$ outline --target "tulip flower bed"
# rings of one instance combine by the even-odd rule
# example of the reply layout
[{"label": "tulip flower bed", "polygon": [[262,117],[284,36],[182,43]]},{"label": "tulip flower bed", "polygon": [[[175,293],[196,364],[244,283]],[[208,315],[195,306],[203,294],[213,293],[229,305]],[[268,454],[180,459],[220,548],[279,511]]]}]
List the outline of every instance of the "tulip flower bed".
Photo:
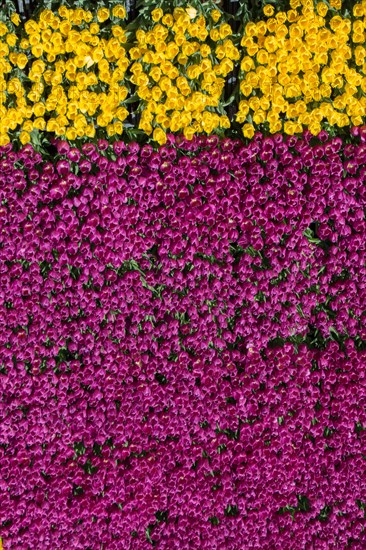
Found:
[{"label": "tulip flower bed", "polygon": [[365,46],[366,2],[296,0],[272,2],[241,2],[237,15],[227,15],[218,2],[140,2],[137,20],[128,22],[126,6],[115,1],[92,4],[46,2],[24,24],[8,0],[0,18],[0,549],[144,550],[154,547],[164,550],[291,550],[366,549],[366,81]]},{"label": "tulip flower bed", "polygon": [[250,143],[195,135],[192,140],[168,134],[166,145],[156,150],[146,144],[100,141],[75,148],[59,140],[52,163],[28,144],[16,152],[10,144],[0,148],[0,382],[2,421],[0,433],[0,533],[5,548],[142,549],[154,547],[165,549],[360,549],[365,547],[366,374],[365,283],[366,132],[364,128],[354,128],[348,138],[332,137],[326,133],[265,137],[257,133]]}]

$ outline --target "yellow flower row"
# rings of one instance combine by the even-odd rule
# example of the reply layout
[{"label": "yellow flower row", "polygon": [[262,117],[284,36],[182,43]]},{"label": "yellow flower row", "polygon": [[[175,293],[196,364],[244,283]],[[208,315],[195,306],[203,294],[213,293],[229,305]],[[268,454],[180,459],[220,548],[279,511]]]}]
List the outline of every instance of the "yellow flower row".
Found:
[{"label": "yellow flower row", "polygon": [[366,111],[366,51],[365,46],[366,0],[354,5],[352,19],[342,17],[335,11],[341,8],[341,0],[330,0],[329,4],[318,2],[315,7],[313,0],[290,0],[291,10],[274,14],[274,8],[268,5],[263,10],[268,19],[255,23],[247,23],[241,42],[242,49],[240,84],[241,98],[237,121],[244,124],[244,134],[248,137],[253,136],[255,127],[266,122],[270,133],[284,131],[288,134],[299,133],[306,127],[316,136],[320,131],[324,120],[333,126],[360,125],[364,123]]},{"label": "yellow flower row", "polygon": [[[121,134],[123,130],[123,122],[129,113],[123,103],[130,91],[124,84],[125,74],[130,62],[125,47],[126,35],[119,22],[127,15],[124,6],[117,5],[111,10],[100,8],[95,15],[83,9],[69,9],[65,6],[60,6],[57,16],[49,10],[42,11],[37,21],[29,19],[24,26],[24,33],[20,40],[4,23],[0,23],[0,89],[1,126],[0,131],[0,145],[10,140],[9,132],[21,127],[20,140],[23,144],[30,140],[30,133],[33,129],[49,131],[72,140],[85,136],[92,138],[95,134],[97,126],[104,129],[108,135]],[[26,68],[28,81],[24,84],[16,70]],[[110,19],[110,24],[104,31],[99,25]],[[12,23],[18,25],[17,15],[12,17]]]},{"label": "yellow flower row", "polygon": [[231,126],[222,104],[224,83],[236,64],[240,64],[237,122],[242,125],[244,136],[251,138],[257,126],[273,133],[284,130],[288,134],[300,132],[306,127],[316,136],[325,121],[338,127],[363,124],[366,111],[366,69],[365,56],[366,0],[354,5],[352,19],[339,16],[341,0],[331,0],[314,4],[314,0],[290,0],[291,10],[276,13],[272,5],[265,6],[263,21],[247,23],[240,39],[241,53],[231,29],[217,8],[205,17],[192,7],[174,9],[166,14],[160,7],[152,11],[150,25],[137,30],[132,44],[128,29],[122,25],[127,12],[122,5],[98,9],[95,13],[79,8],[74,10],[62,5],[56,14],[44,9],[35,20],[28,20],[18,33],[19,17],[15,14],[8,21],[0,23],[0,145],[4,145],[17,135],[22,144],[30,142],[32,130],[46,130],[71,141],[85,137],[121,135],[128,113],[126,100],[137,101],[141,115],[139,129],[161,144],[165,142],[167,132],[182,132],[190,140],[195,133],[222,131]]},{"label": "yellow flower row", "polygon": [[228,129],[230,122],[220,105],[226,76],[234,69],[234,61],[240,60],[239,52],[230,38],[233,29],[226,22],[220,23],[221,15],[217,9],[213,11],[209,23],[192,8],[176,8],[173,12],[164,14],[161,9],[154,9],[151,16],[156,25],[146,31],[139,29],[136,34],[137,43],[129,52],[133,63],[130,69],[132,74],[131,83],[136,86],[136,93],[142,101],[142,113],[139,128],[150,135],[153,131],[153,138],[160,143],[165,141],[165,131],[182,132],[190,140],[195,133],[205,132],[209,134],[219,127]]}]

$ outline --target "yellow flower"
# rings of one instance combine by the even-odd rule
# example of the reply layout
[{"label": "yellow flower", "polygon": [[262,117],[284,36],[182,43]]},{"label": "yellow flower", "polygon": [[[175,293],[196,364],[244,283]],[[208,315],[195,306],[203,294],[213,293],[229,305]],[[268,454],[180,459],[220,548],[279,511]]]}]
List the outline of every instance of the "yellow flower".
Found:
[{"label": "yellow flower", "polygon": [[[0,146],[4,146],[11,142],[9,136],[5,133],[1,133],[0,136]],[[1,550],[1,546],[0,545],[0,550]]]},{"label": "yellow flower", "polygon": [[125,120],[127,117],[129,113],[127,109],[124,107],[119,107],[116,112],[114,117],[121,121]]},{"label": "yellow flower", "polygon": [[120,4],[117,5],[112,8],[112,14],[115,18],[116,17],[123,19],[126,17],[126,10],[124,6]]},{"label": "yellow flower", "polygon": [[210,34],[211,39],[216,42],[220,39],[220,33],[218,29],[211,29]]},{"label": "yellow flower", "polygon": [[220,11],[216,9],[215,9],[211,11],[210,14],[211,17],[215,23],[220,19],[221,15]]},{"label": "yellow flower", "polygon": [[151,92],[153,100],[157,102],[160,101],[163,92],[162,91],[158,86],[154,86],[151,90]]},{"label": "yellow flower", "polygon": [[266,50],[262,49],[260,49],[256,56],[258,63],[264,65],[268,63],[268,54]]},{"label": "yellow flower", "polygon": [[19,25],[21,21],[20,17],[18,13],[13,13],[10,18],[13,24],[17,26]]},{"label": "yellow flower", "polygon": [[215,52],[217,59],[221,60],[222,59],[225,57],[225,50],[222,44],[221,43],[218,47],[217,45]]},{"label": "yellow flower", "polygon": [[278,43],[275,36],[269,36],[265,38],[264,42],[264,46],[266,50],[270,53],[271,53],[275,52],[278,48]]},{"label": "yellow flower", "polygon": [[21,53],[17,55],[16,65],[21,69],[24,69],[27,64],[28,60],[27,56],[23,53]]},{"label": "yellow flower", "polygon": [[[257,32],[258,36],[265,35],[267,31],[267,26],[266,22],[262,21],[259,21],[256,26],[257,30]],[[281,13],[277,14],[277,19],[280,14]]]},{"label": "yellow flower", "polygon": [[168,91],[172,84],[170,78],[166,77],[168,76],[164,76],[160,79],[159,84],[160,88],[164,91]]},{"label": "yellow flower", "polygon": [[308,130],[315,136],[316,136],[320,133],[321,129],[321,127],[320,123],[316,122],[314,122],[310,124]]},{"label": "yellow flower", "polygon": [[340,10],[342,6],[342,0],[330,0],[330,6],[335,9]]},{"label": "yellow flower", "polygon": [[1,21],[0,22],[0,37],[5,36],[3,35],[7,34],[8,30],[6,25]]},{"label": "yellow flower", "polygon": [[255,127],[251,124],[248,123],[243,126],[243,133],[244,137],[251,139],[254,135],[255,131],[254,128]]},{"label": "yellow flower", "polygon": [[24,39],[22,39],[19,45],[21,49],[25,49],[24,50],[29,48],[29,44],[30,45],[28,40]]},{"label": "yellow flower", "polygon": [[224,115],[220,117],[220,127],[223,128],[227,129],[231,126],[229,118],[226,116]]},{"label": "yellow flower", "polygon": [[20,94],[22,90],[22,86],[19,79],[17,78],[13,78],[8,82],[7,89],[9,94],[16,94],[16,95]]},{"label": "yellow flower", "polygon": [[271,124],[270,125],[270,133],[274,134],[280,132],[282,129],[282,123],[281,121],[277,121]]},{"label": "yellow flower", "polygon": [[160,8],[155,8],[151,13],[152,20],[155,22],[157,22],[163,17],[164,13],[162,9]]},{"label": "yellow flower", "polygon": [[154,66],[149,73],[149,76],[156,82],[158,82],[160,80],[162,72],[160,68],[158,66]]},{"label": "yellow flower", "polygon": [[240,90],[242,94],[246,97],[250,96],[253,90],[253,88],[251,85],[247,84],[243,81],[240,85]]},{"label": "yellow flower", "polygon": [[220,38],[223,39],[224,39],[232,34],[232,30],[229,24],[225,23],[223,23],[222,25],[221,23],[219,30]]},{"label": "yellow flower", "polygon": [[203,58],[207,58],[210,54],[211,53],[211,49],[209,45],[207,44],[202,44],[200,47],[200,54]]},{"label": "yellow flower", "polygon": [[363,117],[361,116],[355,116],[351,118],[352,124],[355,126],[359,126],[363,124]]},{"label": "yellow flower", "polygon": [[195,128],[191,126],[186,126],[183,132],[186,139],[190,141],[192,140],[195,133]]},{"label": "yellow flower", "polygon": [[33,122],[30,120],[26,120],[23,125],[23,130],[29,133],[33,130]]},{"label": "yellow flower", "polygon": [[254,62],[253,58],[249,56],[246,56],[242,59],[240,67],[242,71],[247,72],[249,72],[253,67],[254,69]]},{"label": "yellow flower", "polygon": [[356,4],[353,8],[353,15],[356,17],[361,17],[366,14],[366,10],[364,6],[361,4]]},{"label": "yellow flower", "polygon": [[174,20],[172,15],[170,14],[165,14],[162,19],[163,26],[164,25],[168,27],[172,27],[174,23]]},{"label": "yellow flower", "polygon": [[[121,135],[123,132],[123,125],[121,121],[117,121],[113,124],[114,128],[114,133],[118,135]],[[93,127],[95,133],[95,129],[93,125]]]},{"label": "yellow flower", "polygon": [[58,13],[61,18],[66,19],[69,17],[69,11],[67,7],[65,6],[60,6],[58,9]]},{"label": "yellow flower", "polygon": [[197,10],[191,6],[188,6],[185,11],[188,15],[190,19],[194,19],[197,15]]},{"label": "yellow flower", "polygon": [[33,112],[36,116],[37,117],[42,117],[44,114],[46,110],[44,104],[39,102],[40,103],[35,103],[33,107]]},{"label": "yellow flower", "polygon": [[256,96],[254,96],[250,98],[249,103],[249,107],[254,111],[256,111],[260,106],[260,99]]},{"label": "yellow flower", "polygon": [[118,39],[120,43],[124,43],[126,40],[126,38],[124,30],[122,27],[118,25],[114,25],[112,28],[112,33],[114,37]]},{"label": "yellow flower", "polygon": [[110,15],[109,9],[105,8],[99,8],[97,12],[97,18],[98,22],[102,23],[109,19]]},{"label": "yellow flower", "polygon": [[136,32],[136,39],[138,43],[142,45],[145,44],[146,40],[146,33],[142,29],[138,29]]},{"label": "yellow flower", "polygon": [[199,66],[197,65],[192,65],[188,67],[186,72],[188,77],[188,78],[192,80],[197,78],[201,73],[201,70]]},{"label": "yellow flower", "polygon": [[45,9],[40,13],[39,20],[42,22],[46,23],[47,26],[51,25],[51,24],[53,20],[54,16],[51,10],[47,9]]},{"label": "yellow flower", "polygon": [[268,4],[263,8],[263,12],[265,16],[270,17],[274,14],[274,7],[272,5]]},{"label": "yellow flower", "polygon": [[[295,10],[289,10],[287,13],[287,18],[290,23],[293,23],[298,21],[299,17],[298,12]],[[272,32],[272,29],[267,25],[269,30]]]},{"label": "yellow flower", "polygon": [[225,77],[226,76],[233,70],[234,66],[233,62],[229,59],[228,58],[224,58],[220,63],[219,65],[215,67],[215,72]]},{"label": "yellow flower", "polygon": [[316,10],[317,8],[317,12],[321,17],[325,17],[328,11],[328,9],[327,5],[323,2],[319,2],[317,5]]},{"label": "yellow flower", "polygon": [[40,32],[39,31],[39,27],[36,21],[35,21],[31,19],[27,21],[24,26],[25,32],[29,35]]},{"label": "yellow flower", "polygon": [[19,137],[21,144],[25,145],[26,144],[30,141],[30,134],[28,132],[24,131],[22,131]]},{"label": "yellow flower", "polygon": [[77,133],[75,129],[76,128],[71,127],[66,130],[66,138],[71,141],[74,141],[77,137]]},{"label": "yellow flower", "polygon": [[265,122],[266,118],[266,114],[263,110],[259,109],[258,109],[253,116],[253,122],[257,125],[262,123]]},{"label": "yellow flower", "polygon": [[159,145],[163,145],[166,143],[167,139],[165,132],[160,128],[155,128],[155,129],[153,133],[153,138]]},{"label": "yellow flower", "polygon": [[6,41],[9,46],[13,47],[15,46],[17,41],[17,37],[16,35],[12,33],[13,34],[8,34],[6,37]]},{"label": "yellow flower", "polygon": [[170,60],[173,60],[179,52],[179,48],[175,42],[171,42],[169,43],[168,44],[165,53],[165,57]]},{"label": "yellow flower", "polygon": [[284,124],[284,132],[289,135],[293,135],[295,133],[296,129],[296,125],[291,121],[286,121]]}]

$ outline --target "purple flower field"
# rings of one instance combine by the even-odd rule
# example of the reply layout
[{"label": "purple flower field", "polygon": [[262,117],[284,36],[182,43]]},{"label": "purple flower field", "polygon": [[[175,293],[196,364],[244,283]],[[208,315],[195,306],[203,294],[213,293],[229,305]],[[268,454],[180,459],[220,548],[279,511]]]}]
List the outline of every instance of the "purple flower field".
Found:
[{"label": "purple flower field", "polygon": [[17,152],[9,145],[0,148],[0,411],[0,533],[5,548],[121,550],[128,549],[276,549],[280,550],[365,548],[366,475],[366,218],[366,127],[353,129],[350,141],[321,132],[316,139],[306,132],[301,137],[257,134],[249,144],[214,136],[186,139],[170,135],[167,144],[156,150],[148,145],[100,142],[75,149],[59,141],[53,163],[27,145]]}]

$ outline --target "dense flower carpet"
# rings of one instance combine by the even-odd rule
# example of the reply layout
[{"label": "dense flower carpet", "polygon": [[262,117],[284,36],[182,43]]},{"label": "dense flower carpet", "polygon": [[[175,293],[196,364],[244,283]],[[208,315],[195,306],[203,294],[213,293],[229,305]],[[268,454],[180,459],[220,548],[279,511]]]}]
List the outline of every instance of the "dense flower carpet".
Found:
[{"label": "dense flower carpet", "polygon": [[[113,2],[84,10],[81,3],[46,3],[24,23],[9,2],[0,17],[0,548],[50,550],[200,549],[215,550],[366,549],[366,54],[365,43],[366,3],[301,0],[266,4],[255,21],[243,7],[235,20],[213,2],[176,2],[143,3],[137,20],[127,23],[125,6]],[[232,77],[238,85],[227,94]]]}]

